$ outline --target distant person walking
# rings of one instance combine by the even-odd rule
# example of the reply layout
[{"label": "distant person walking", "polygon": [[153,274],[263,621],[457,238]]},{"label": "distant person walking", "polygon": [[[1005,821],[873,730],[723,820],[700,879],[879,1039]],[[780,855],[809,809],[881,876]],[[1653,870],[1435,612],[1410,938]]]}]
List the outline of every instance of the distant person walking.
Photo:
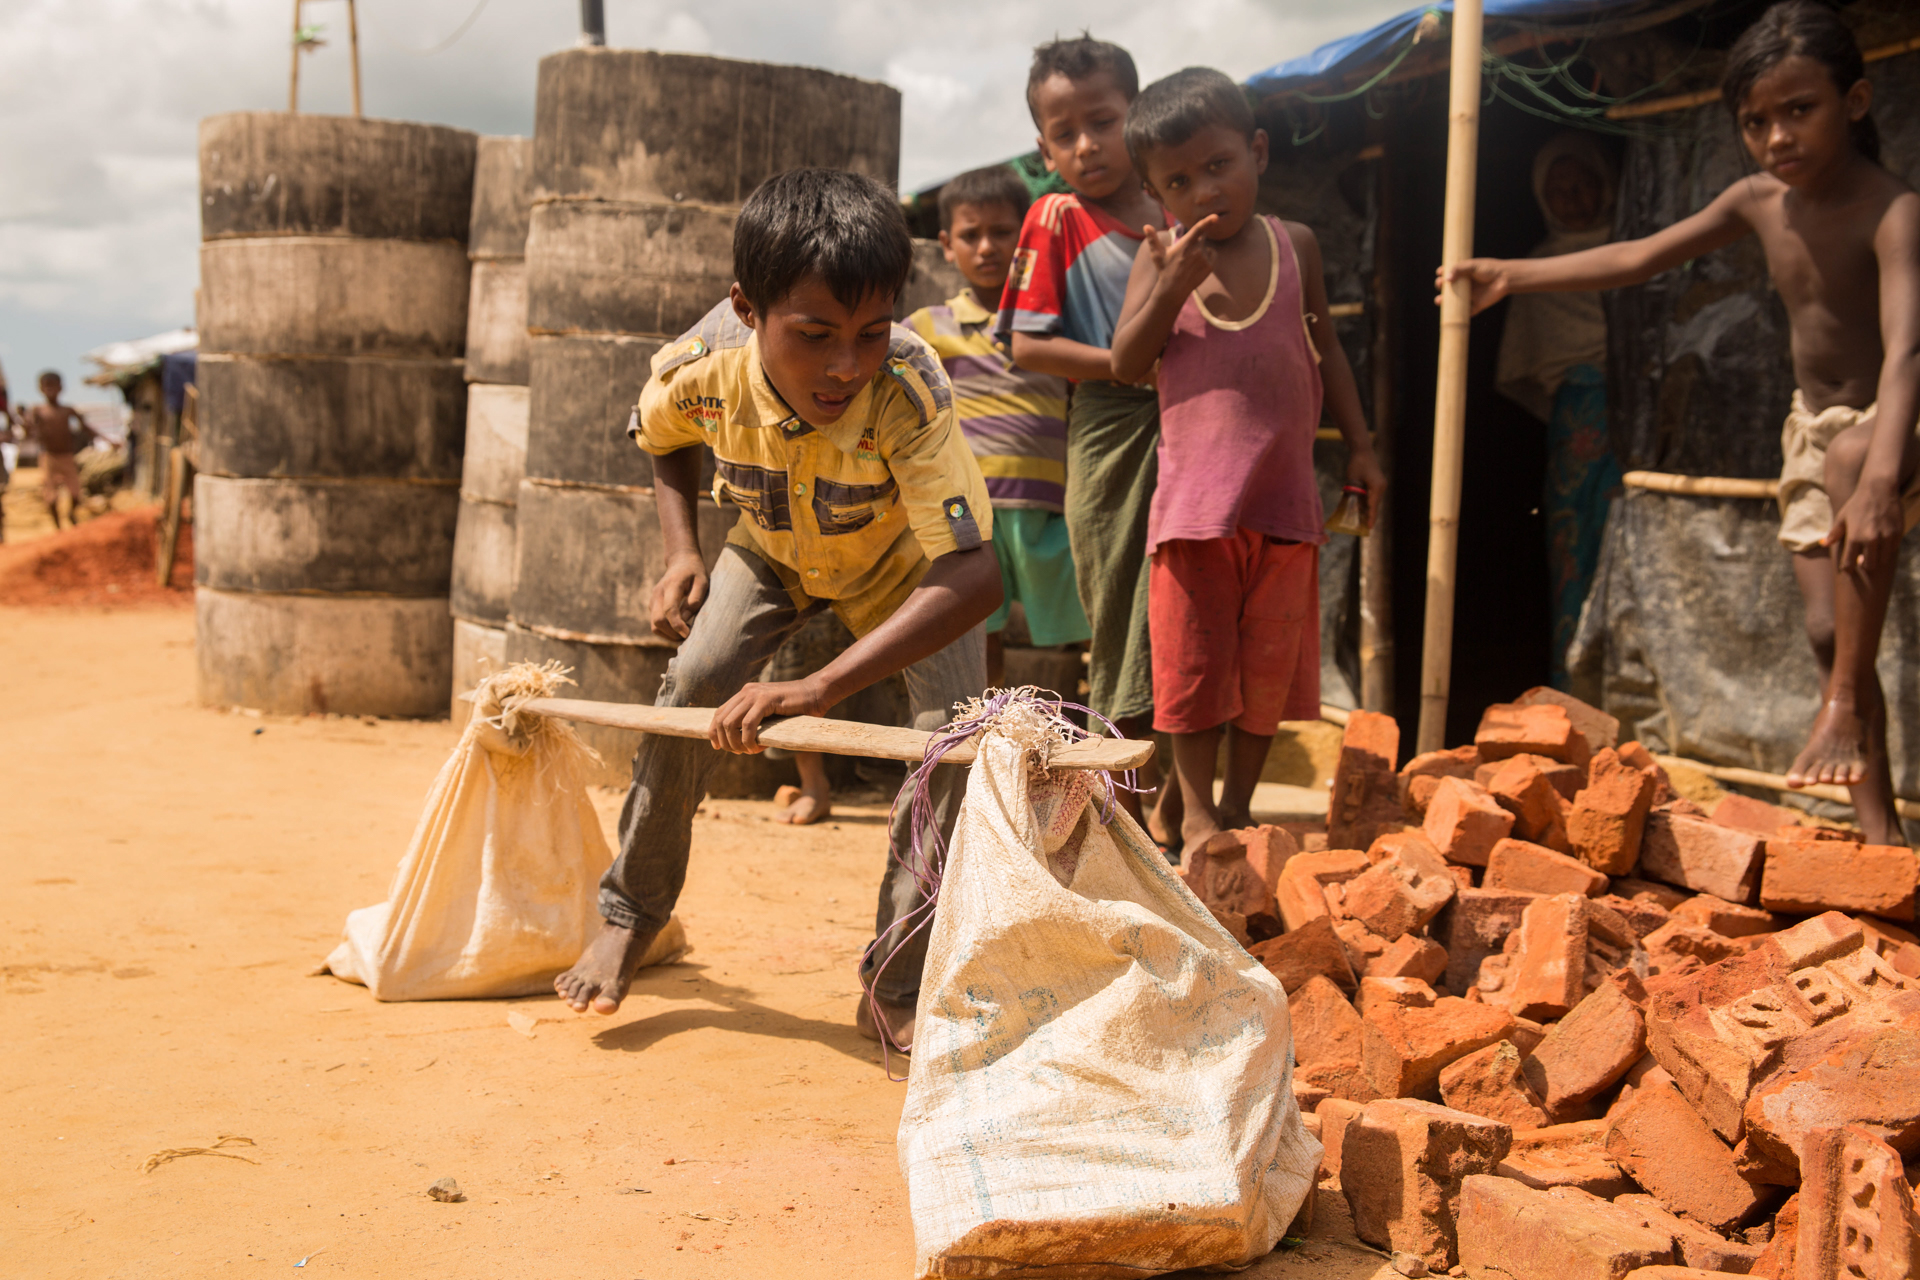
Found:
[{"label": "distant person walking", "polygon": [[16,452],[15,446],[14,414],[10,404],[4,371],[0,369],[0,542],[4,542],[5,528],[4,495],[9,486]]},{"label": "distant person walking", "polygon": [[58,373],[47,370],[39,376],[39,387],[47,403],[29,408],[21,416],[26,435],[40,445],[43,495],[56,531],[60,526],[58,499],[63,488],[69,495],[69,524],[75,524],[84,499],[75,454],[95,436],[76,410],[59,402],[64,383]]}]

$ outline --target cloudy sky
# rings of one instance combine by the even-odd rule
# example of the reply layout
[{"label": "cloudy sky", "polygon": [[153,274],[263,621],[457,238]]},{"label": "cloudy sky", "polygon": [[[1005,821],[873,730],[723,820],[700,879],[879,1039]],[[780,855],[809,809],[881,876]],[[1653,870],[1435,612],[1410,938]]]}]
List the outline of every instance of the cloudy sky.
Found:
[{"label": "cloudy sky", "polygon": [[[292,0],[5,0],[0,5],[0,292],[0,357],[16,401],[28,397],[39,368],[58,368],[72,387],[87,370],[84,350],[190,323],[197,270],[196,121],[207,114],[286,107]],[[1027,59],[1035,42],[1084,27],[1131,48],[1146,80],[1192,63],[1212,64],[1239,78],[1412,6],[1409,0],[969,0],[948,6],[899,0],[708,0],[606,0],[609,43],[817,66],[892,83],[904,93],[902,184],[905,189],[1029,148],[1033,132],[1021,98]],[[359,0],[365,112],[369,115],[444,123],[487,133],[531,133],[537,60],[578,37],[576,0],[447,0]],[[307,22],[323,24],[326,47],[302,58],[302,109],[316,112],[349,111],[344,0],[306,0]]]}]

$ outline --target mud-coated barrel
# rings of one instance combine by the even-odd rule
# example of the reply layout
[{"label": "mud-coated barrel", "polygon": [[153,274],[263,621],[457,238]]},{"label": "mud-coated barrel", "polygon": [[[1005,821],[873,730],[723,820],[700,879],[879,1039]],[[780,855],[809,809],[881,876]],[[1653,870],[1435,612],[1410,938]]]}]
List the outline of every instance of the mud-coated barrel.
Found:
[{"label": "mud-coated barrel", "polygon": [[448,610],[468,396],[464,372],[470,276],[467,252],[477,139],[437,125],[242,112],[208,119],[201,131],[200,469],[195,488],[197,623],[203,701],[279,711],[424,716],[444,713],[451,684],[452,620]]},{"label": "mud-coated barrel", "polygon": [[851,170],[891,185],[896,180],[900,142],[900,92],[887,85],[808,68],[647,51],[574,48],[541,59],[537,86],[534,173],[535,197],[738,204],[766,177],[794,168],[814,166]]},{"label": "mud-coated barrel", "polygon": [[533,196],[532,185],[532,139],[515,136],[489,136],[478,138],[467,251],[475,261],[522,258]]},{"label": "mud-coated barrel", "polygon": [[456,728],[463,726],[470,717],[474,705],[464,696],[473,690],[481,678],[499,670],[506,664],[507,632],[502,628],[484,626],[455,617],[452,629],[452,694],[450,716]]},{"label": "mud-coated barrel", "polygon": [[210,706],[242,706],[279,714],[337,713],[401,717],[437,716],[445,712],[451,676],[451,620],[444,597],[407,599],[377,597],[271,594],[196,588],[196,638],[200,702]]},{"label": "mud-coated barrel", "polygon": [[202,239],[209,241],[236,237],[317,236],[442,241],[465,246],[469,224],[477,139],[471,132],[441,126],[351,117],[265,112],[238,112],[207,117],[200,123],[199,146]]},{"label": "mud-coated barrel", "polygon": [[508,621],[515,579],[518,490],[524,474],[527,419],[526,387],[475,385],[470,392],[466,456],[454,549],[451,606],[456,618],[499,629]]},{"label": "mud-coated barrel", "polygon": [[732,244],[734,213],[729,209],[667,204],[549,202],[534,208],[528,243],[527,324],[532,334],[594,333],[675,336],[694,326],[728,291],[733,281]]},{"label": "mud-coated barrel", "polygon": [[306,358],[201,353],[196,380],[200,393],[198,467],[201,472],[234,477],[385,478],[453,481],[461,477],[462,425],[468,397],[458,360],[395,360],[372,357]]}]

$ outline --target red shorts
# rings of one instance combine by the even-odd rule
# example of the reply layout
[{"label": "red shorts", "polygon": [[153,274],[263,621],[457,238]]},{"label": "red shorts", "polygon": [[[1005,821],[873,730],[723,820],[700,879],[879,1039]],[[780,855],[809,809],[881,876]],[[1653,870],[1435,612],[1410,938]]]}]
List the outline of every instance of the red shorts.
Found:
[{"label": "red shorts", "polygon": [[1163,541],[1152,555],[1149,602],[1155,729],[1174,734],[1200,733],[1228,724],[1255,735],[1272,736],[1281,720],[1316,720],[1320,713],[1319,669],[1318,546],[1305,543],[1277,543],[1243,528],[1227,539]]}]

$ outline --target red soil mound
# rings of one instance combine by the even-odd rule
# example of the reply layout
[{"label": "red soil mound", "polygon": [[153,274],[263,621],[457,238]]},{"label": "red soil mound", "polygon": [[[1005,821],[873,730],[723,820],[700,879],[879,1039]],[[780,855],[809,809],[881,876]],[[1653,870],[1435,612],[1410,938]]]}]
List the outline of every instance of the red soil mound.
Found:
[{"label": "red soil mound", "polygon": [[0,546],[0,605],[59,606],[82,605],[149,605],[184,606],[192,604],[193,564],[191,525],[183,526],[170,584],[163,588],[155,580],[159,506],[100,515],[74,528],[19,544]]}]

